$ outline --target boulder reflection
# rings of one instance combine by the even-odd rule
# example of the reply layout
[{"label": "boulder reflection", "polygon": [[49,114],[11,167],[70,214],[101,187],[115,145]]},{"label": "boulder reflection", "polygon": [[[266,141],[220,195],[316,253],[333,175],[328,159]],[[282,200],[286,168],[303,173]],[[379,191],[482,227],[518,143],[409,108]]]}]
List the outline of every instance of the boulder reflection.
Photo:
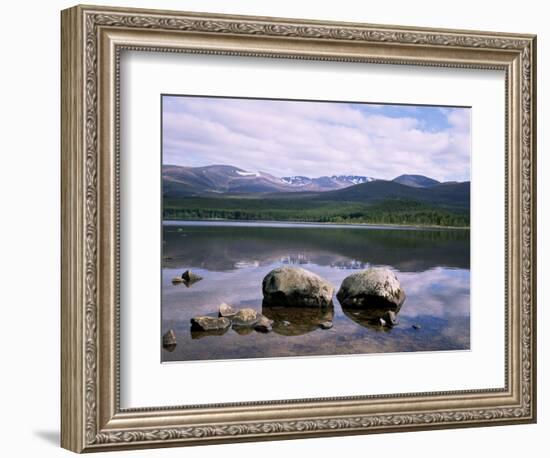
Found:
[{"label": "boulder reflection", "polygon": [[[381,319],[384,319],[384,315],[392,309],[386,308],[374,308],[364,309],[352,307],[342,307],[343,314],[349,319],[363,327],[377,331],[387,332],[391,330],[393,326],[386,326],[382,324]],[[400,307],[394,310],[397,317],[400,309]]]},{"label": "boulder reflection", "polygon": [[323,308],[304,307],[270,306],[263,303],[262,308],[262,313],[267,317],[273,321],[273,332],[285,336],[296,336],[303,335],[318,329],[323,322],[332,321],[334,317],[334,305]]},{"label": "boulder reflection", "polygon": [[195,340],[203,338],[210,336],[221,336],[225,334],[228,330],[230,328],[211,330],[198,330],[191,328],[190,332],[191,336],[192,339]]},{"label": "boulder reflection", "polygon": [[250,326],[249,327],[245,326],[232,326],[233,331],[235,332],[239,335],[243,336],[251,334],[254,332],[254,328]]}]

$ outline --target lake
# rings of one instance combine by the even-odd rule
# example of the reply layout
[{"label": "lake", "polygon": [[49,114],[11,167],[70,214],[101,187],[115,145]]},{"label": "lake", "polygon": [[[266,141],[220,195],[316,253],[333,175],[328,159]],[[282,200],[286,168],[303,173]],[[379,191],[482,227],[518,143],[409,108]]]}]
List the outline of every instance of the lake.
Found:
[{"label": "lake", "polygon": [[[379,226],[359,226],[277,223],[252,223],[165,221],[163,225],[162,291],[161,333],[173,328],[177,338],[177,346],[171,351],[161,349],[162,362],[177,361],[356,354],[397,352],[466,350],[470,348],[470,230],[395,228]],[[285,265],[301,266],[330,281],[337,291],[343,279],[355,271],[376,266],[388,267],[395,272],[407,296],[398,316],[399,324],[392,328],[379,326],[359,311],[343,309],[334,296],[334,308],[326,310],[262,307],[262,279],[270,270]],[[252,308],[275,320],[272,333],[264,333],[229,330],[221,335],[190,331],[190,319],[197,315],[217,315],[218,307],[223,301],[237,308]],[[202,276],[202,280],[188,287],[184,284],[172,285],[172,278],[180,276],[187,268]],[[332,329],[320,329],[319,323],[332,318]]]}]

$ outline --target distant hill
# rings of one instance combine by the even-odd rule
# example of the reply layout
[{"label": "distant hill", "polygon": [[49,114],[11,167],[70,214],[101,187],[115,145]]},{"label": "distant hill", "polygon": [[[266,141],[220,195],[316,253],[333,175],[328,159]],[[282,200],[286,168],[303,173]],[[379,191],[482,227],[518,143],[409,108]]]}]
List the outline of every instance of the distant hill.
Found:
[{"label": "distant hill", "polygon": [[234,166],[222,165],[216,165],[201,167],[186,167],[170,165],[164,165],[162,169],[163,183],[163,195],[173,197],[191,195],[199,195],[213,193],[243,193],[274,192],[286,190],[287,186],[277,178],[263,172],[248,172]]},{"label": "distant hill", "polygon": [[163,181],[163,195],[167,197],[177,197],[219,194],[240,194],[286,192],[302,192],[306,191],[319,192],[340,189],[361,183],[372,182],[374,178],[365,176],[349,175],[337,175],[312,178],[305,176],[289,176],[280,178],[264,172],[249,172],[234,166],[226,165],[214,165],[202,167],[187,167],[172,165],[164,165],[162,169]]},{"label": "distant hill", "polygon": [[469,208],[470,202],[470,182],[454,183],[444,183],[435,185],[428,187],[414,187],[401,184],[394,181],[377,180],[372,182],[360,184],[336,191],[332,191],[317,195],[316,200],[322,200],[369,203],[367,202],[377,202],[387,199],[413,200],[418,202],[462,208]]},{"label": "distant hill", "polygon": [[397,177],[392,180],[393,181],[400,184],[412,187],[421,187],[419,188],[429,187],[440,184],[440,182],[434,179],[421,175],[409,175],[405,174]]}]

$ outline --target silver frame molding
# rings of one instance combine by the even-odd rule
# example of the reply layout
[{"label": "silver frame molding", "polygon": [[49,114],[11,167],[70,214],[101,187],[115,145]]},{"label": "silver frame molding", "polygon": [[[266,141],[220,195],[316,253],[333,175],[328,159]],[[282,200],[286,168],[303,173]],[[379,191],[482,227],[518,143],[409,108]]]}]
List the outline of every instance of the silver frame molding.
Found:
[{"label": "silver frame molding", "polygon": [[[62,298],[61,313],[62,403],[61,446],[73,451],[81,452],[357,434],[526,423],[536,422],[536,66],[536,37],[532,35],[309,21],[303,20],[85,6],[78,6],[62,11],[62,153]],[[120,53],[126,49],[148,52],[173,52],[484,69],[497,69],[505,72],[506,130],[506,189],[502,189],[506,203],[505,238],[506,275],[505,308],[505,388],[499,389],[294,400],[134,409],[120,409],[118,324],[119,320],[119,67]]]}]

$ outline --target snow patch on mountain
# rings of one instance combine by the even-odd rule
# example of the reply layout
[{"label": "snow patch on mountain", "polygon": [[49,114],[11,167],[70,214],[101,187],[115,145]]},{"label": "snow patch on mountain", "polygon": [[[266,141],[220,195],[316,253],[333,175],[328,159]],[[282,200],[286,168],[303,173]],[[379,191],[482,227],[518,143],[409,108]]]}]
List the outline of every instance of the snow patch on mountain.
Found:
[{"label": "snow patch on mountain", "polygon": [[345,175],[334,175],[330,177],[336,181],[350,183],[355,185],[373,181],[375,181],[375,178],[365,176]]},{"label": "snow patch on mountain", "polygon": [[279,180],[285,184],[293,186],[304,186],[309,184],[313,181],[310,178],[302,176],[291,176],[287,177],[283,177]]},{"label": "snow patch on mountain", "polygon": [[261,176],[259,172],[247,172],[238,170],[234,171],[239,175],[242,176],[253,177],[251,176],[257,177]]}]

